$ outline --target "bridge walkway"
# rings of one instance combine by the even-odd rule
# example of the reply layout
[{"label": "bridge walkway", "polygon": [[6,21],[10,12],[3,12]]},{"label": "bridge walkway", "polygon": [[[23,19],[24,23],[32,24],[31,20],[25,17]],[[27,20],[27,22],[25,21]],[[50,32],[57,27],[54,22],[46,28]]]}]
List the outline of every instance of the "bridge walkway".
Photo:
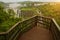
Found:
[{"label": "bridge walkway", "polygon": [[30,30],[26,32],[21,36],[20,35],[18,40],[53,40],[53,38],[52,34],[49,30],[49,29],[43,27],[43,25],[39,25],[38,23],[38,25],[34,27]]}]

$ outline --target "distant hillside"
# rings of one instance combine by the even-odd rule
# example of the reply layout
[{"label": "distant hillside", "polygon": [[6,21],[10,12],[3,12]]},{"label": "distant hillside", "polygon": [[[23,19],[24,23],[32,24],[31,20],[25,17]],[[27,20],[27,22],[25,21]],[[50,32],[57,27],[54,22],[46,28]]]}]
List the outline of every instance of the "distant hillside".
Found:
[{"label": "distant hillside", "polygon": [[3,6],[4,8],[9,4],[2,2],[0,2],[0,6]]}]

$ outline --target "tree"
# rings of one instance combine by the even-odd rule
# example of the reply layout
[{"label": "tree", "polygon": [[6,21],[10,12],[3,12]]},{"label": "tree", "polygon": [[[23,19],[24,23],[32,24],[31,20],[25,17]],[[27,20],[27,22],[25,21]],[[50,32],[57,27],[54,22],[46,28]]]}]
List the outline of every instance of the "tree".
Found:
[{"label": "tree", "polygon": [[[2,10],[4,9],[0,10],[0,21],[1,23],[8,19],[8,14],[4,11]],[[1,7],[0,6],[0,8],[1,8]]]},{"label": "tree", "polygon": [[8,14],[3,10],[4,8],[4,6],[1,2],[0,5],[0,23],[1,23],[8,19]]},{"label": "tree", "polygon": [[12,9],[8,9],[8,16],[9,14],[10,18],[14,18],[15,14],[14,10]]}]

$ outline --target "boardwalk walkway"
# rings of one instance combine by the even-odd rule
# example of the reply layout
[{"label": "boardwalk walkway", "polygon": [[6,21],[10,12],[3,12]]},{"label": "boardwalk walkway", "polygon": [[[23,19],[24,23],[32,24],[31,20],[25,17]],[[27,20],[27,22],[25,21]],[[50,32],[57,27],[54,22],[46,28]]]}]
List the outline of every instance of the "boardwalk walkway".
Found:
[{"label": "boardwalk walkway", "polygon": [[51,32],[49,30],[42,27],[40,26],[39,26],[32,28],[32,29],[25,33],[20,37],[19,36],[19,40],[53,40],[53,38]]}]

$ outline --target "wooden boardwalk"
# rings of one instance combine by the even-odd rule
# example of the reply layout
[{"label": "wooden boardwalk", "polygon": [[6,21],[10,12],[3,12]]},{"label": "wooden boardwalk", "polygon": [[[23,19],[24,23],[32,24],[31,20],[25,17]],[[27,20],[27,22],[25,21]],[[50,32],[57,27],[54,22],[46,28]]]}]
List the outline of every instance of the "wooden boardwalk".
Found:
[{"label": "wooden boardwalk", "polygon": [[49,30],[39,26],[38,26],[36,27],[35,27],[25,33],[21,36],[20,36],[18,40],[53,40],[53,38],[51,32]]}]

